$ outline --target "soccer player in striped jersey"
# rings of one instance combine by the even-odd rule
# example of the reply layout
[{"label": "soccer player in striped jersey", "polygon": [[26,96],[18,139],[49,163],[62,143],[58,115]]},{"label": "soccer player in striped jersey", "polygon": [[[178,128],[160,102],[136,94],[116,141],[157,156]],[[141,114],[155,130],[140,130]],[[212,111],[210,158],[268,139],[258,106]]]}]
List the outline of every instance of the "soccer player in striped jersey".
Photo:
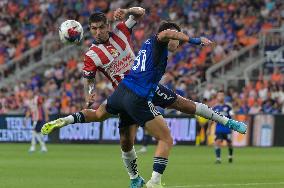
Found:
[{"label": "soccer player in striped jersey", "polygon": [[28,99],[25,105],[26,105],[27,109],[26,114],[26,118],[31,117],[32,121],[32,126],[33,128],[32,133],[31,146],[29,150],[29,152],[34,152],[36,148],[36,139],[40,144],[41,148],[41,152],[47,152],[47,148],[44,141],[42,134],[40,132],[42,127],[44,123],[48,121],[48,110],[45,108],[44,103],[44,99],[42,96],[38,95],[34,95],[32,91],[30,89],[28,92]]},{"label": "soccer player in striped jersey", "polygon": [[[126,14],[130,14],[129,18],[124,22],[119,23],[112,32],[109,32],[106,17],[101,13],[96,13],[90,16],[89,23],[90,30],[96,40],[85,56],[84,65],[84,77],[88,79],[89,92],[91,97],[94,90],[94,78],[96,71],[102,71],[108,79],[112,81],[113,86],[116,88],[118,84],[125,75],[127,75],[134,61],[133,50],[129,48],[130,44],[131,29],[136,23],[137,19],[141,18],[144,14],[144,9],[135,7],[128,9],[119,9],[114,13],[115,18],[120,20],[125,18]],[[188,114],[196,114],[201,116],[221,123],[233,129],[240,131],[239,127],[243,127],[241,123],[231,120],[216,113],[210,108],[203,104],[194,102],[184,98],[176,94],[167,88],[159,84],[156,89],[153,98],[153,104],[165,108],[172,108]],[[53,129],[62,127],[72,123],[78,123],[98,121],[102,121],[109,117],[109,115],[106,110],[106,104],[102,104],[97,110],[85,109],[79,112],[66,117],[48,123],[43,127],[42,132],[44,134],[49,134]],[[128,127],[120,127],[120,134],[122,153],[122,157],[132,181],[133,183],[139,177],[136,168],[130,168],[130,166],[134,167],[137,165],[131,165],[136,159],[136,153],[133,147],[135,135],[137,128],[136,126],[132,126]],[[204,38],[196,38],[195,42],[199,44],[202,42],[208,42],[208,39]],[[139,57],[143,59],[145,55],[141,51]]]}]

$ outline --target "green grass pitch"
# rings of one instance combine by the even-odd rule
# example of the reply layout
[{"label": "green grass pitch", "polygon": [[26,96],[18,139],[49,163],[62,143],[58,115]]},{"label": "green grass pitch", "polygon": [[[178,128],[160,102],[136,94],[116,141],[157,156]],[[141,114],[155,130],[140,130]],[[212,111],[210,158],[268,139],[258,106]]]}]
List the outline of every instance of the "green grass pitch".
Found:
[{"label": "green grass pitch", "polygon": [[[0,187],[3,188],[127,188],[129,183],[129,179],[121,160],[119,145],[88,145],[58,144],[48,145],[49,152],[44,154],[37,152],[30,154],[27,152],[29,144],[6,144],[0,143]],[[227,148],[222,148],[222,164],[218,165],[214,164],[215,157],[213,147],[175,146],[172,151],[168,167],[164,175],[163,180],[166,188],[202,188],[219,187],[229,188],[233,187],[258,188],[284,188],[284,148],[235,148],[234,164],[228,164],[227,159]],[[138,155],[138,164],[141,175],[148,181],[152,171],[152,158],[154,150],[152,145],[147,153]],[[139,145],[135,148],[139,149]]]}]

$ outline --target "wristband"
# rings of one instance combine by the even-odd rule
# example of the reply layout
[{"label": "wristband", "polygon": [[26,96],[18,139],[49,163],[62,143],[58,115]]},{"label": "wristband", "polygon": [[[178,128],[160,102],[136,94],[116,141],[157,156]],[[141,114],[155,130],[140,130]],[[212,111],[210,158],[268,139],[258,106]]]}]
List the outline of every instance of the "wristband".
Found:
[{"label": "wristband", "polygon": [[193,44],[200,45],[201,43],[201,38],[199,37],[197,38],[190,38],[188,42],[191,44]]}]

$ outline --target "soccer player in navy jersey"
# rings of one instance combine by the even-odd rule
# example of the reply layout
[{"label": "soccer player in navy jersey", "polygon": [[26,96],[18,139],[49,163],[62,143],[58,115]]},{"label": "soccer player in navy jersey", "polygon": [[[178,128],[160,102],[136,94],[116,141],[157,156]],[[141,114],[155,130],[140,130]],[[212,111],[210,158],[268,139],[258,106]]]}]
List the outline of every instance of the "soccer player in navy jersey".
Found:
[{"label": "soccer player in navy jersey", "polygon": [[[215,144],[216,164],[220,164],[221,162],[221,148],[223,140],[227,141],[228,148],[229,152],[228,159],[229,163],[232,163],[233,161],[233,151],[232,140],[231,129],[222,125],[219,123],[216,124],[215,135]],[[217,112],[229,118],[233,115],[232,107],[229,105],[225,103],[224,99],[225,95],[223,91],[219,91],[217,94],[217,100],[218,104],[212,108]]]},{"label": "soccer player in navy jersey", "polygon": [[[147,182],[146,186],[149,188],[161,188],[161,178],[168,163],[168,158],[173,142],[170,132],[163,117],[155,107],[152,101],[159,82],[164,74],[166,69],[168,56],[168,51],[175,51],[179,45],[179,42],[188,42],[194,44],[201,44],[200,38],[189,38],[188,36],[181,32],[180,28],[175,23],[165,22],[160,26],[157,34],[145,41],[140,50],[128,75],[127,74],[113,94],[107,99],[106,110],[109,113],[115,115],[119,115],[121,120],[121,126],[131,126],[135,124],[145,128],[150,135],[154,137],[158,142],[154,158],[153,170],[151,179]],[[204,40],[204,45],[209,45],[212,43],[209,39]],[[244,124],[241,128],[244,133],[246,128]]]}]

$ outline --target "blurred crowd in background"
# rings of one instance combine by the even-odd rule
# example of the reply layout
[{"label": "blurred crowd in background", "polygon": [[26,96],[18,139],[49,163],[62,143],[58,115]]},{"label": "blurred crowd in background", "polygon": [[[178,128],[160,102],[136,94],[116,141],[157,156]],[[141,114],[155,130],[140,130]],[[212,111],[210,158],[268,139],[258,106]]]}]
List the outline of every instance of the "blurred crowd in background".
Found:
[{"label": "blurred crowd in background", "polygon": [[[87,26],[89,15],[95,11],[105,12],[111,23],[115,24],[112,18],[113,10],[120,8],[125,8],[133,6],[140,6],[146,9],[146,15],[137,25],[133,31],[134,50],[137,52],[143,41],[149,36],[154,34],[161,20],[170,20],[178,23],[189,36],[205,36],[217,43],[215,48],[194,46],[187,44],[183,45],[177,52],[170,54],[167,71],[161,82],[182,96],[197,101],[202,101],[211,106],[215,105],[215,96],[218,89],[212,85],[208,84],[203,96],[198,96],[195,89],[197,84],[205,81],[205,72],[208,67],[221,61],[237,53],[243,48],[259,42],[259,32],[264,32],[272,28],[284,28],[284,2],[280,0],[257,0],[253,1],[241,0],[201,0],[197,1],[189,0],[146,0],[134,1],[118,0],[114,1],[98,0],[94,1],[89,0],[3,0],[0,3],[0,38],[1,42],[0,51],[0,66],[20,56],[27,51],[41,44],[42,39],[49,34],[58,34],[57,29],[61,22],[67,19],[74,19]],[[78,54],[67,61],[59,61],[55,67],[51,66],[42,74],[33,73],[31,79],[0,90],[0,113],[18,113],[23,111],[28,90],[32,90],[35,95],[42,95],[45,99],[45,104],[51,115],[60,113],[67,114],[75,112],[83,108],[85,103],[83,84],[81,77],[82,59],[82,54]],[[231,103],[236,113],[254,114],[259,113],[284,113],[284,79],[279,69],[274,69],[266,80],[260,73],[258,80],[253,80],[242,89],[238,88],[228,88],[226,102]],[[96,102],[93,107],[98,106],[113,90],[111,84],[99,73],[96,78],[97,88]],[[83,45],[90,45],[92,38],[86,38]]]}]

